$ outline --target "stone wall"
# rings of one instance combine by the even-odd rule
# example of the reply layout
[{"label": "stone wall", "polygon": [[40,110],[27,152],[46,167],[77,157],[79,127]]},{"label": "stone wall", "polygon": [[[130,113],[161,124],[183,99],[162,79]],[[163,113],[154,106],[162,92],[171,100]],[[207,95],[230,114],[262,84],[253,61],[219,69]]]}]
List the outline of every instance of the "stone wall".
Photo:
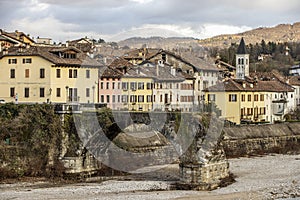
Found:
[{"label": "stone wall", "polygon": [[300,153],[300,123],[282,123],[284,124],[262,125],[249,125],[243,126],[227,127],[223,129],[224,137],[222,144],[223,144],[226,155],[229,158],[245,156],[265,154],[266,153]]}]

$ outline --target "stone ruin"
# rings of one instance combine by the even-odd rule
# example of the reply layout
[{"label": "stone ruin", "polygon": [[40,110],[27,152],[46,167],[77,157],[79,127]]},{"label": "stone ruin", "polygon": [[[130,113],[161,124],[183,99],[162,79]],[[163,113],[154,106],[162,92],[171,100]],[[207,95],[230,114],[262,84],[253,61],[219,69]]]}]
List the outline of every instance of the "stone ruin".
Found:
[{"label": "stone ruin", "polygon": [[[210,115],[209,120],[211,122],[207,122],[207,117],[195,116],[190,120],[189,125],[195,132],[194,139],[188,149],[183,154],[180,158],[180,165],[179,163],[181,181],[177,185],[177,189],[202,190],[212,190],[226,184],[227,181],[231,181],[229,169],[229,164],[226,158],[224,150],[221,142],[222,138],[222,134],[223,122],[215,117]],[[209,126],[205,127],[204,123],[210,123]]]}]

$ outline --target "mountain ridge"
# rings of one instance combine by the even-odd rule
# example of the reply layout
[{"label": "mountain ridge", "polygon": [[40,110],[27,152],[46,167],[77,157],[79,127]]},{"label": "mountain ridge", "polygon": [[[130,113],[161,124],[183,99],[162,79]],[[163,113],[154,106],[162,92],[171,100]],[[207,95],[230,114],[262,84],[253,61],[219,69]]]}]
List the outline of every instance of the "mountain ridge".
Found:
[{"label": "mountain ridge", "polygon": [[296,22],[292,24],[279,24],[275,26],[271,27],[260,27],[240,33],[232,34],[223,34],[209,38],[203,39],[198,39],[191,37],[162,37],[158,36],[144,37],[132,37],[118,42],[119,46],[128,46],[132,48],[140,48],[144,47],[155,48],[172,49],[180,47],[183,48],[187,48],[199,46],[206,47],[213,47],[224,48],[228,47],[233,43],[239,43],[240,39],[244,37],[246,44],[254,44],[259,43],[263,40],[268,43],[269,42],[281,43],[290,42],[300,42],[300,22]]}]

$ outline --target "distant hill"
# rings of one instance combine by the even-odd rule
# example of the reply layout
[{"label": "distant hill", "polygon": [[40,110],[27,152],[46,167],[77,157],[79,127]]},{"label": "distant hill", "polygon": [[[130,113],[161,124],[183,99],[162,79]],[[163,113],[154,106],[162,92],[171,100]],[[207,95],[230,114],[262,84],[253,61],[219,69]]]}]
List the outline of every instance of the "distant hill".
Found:
[{"label": "distant hill", "polygon": [[156,48],[171,49],[179,47],[184,47],[186,48],[198,46],[198,40],[193,38],[179,37],[171,37],[167,38],[161,37],[152,37],[146,38],[138,37],[134,37],[118,42],[118,45],[121,47],[127,46],[131,48],[140,48],[145,45],[149,48]]},{"label": "distant hill", "polygon": [[300,42],[300,22],[296,22],[298,23],[290,24],[281,24],[274,27],[269,28],[263,27],[244,32],[244,33],[235,34],[231,34],[221,35],[206,39],[199,40],[199,44],[205,47],[228,47],[233,43],[237,43],[240,41],[241,37],[244,37],[245,41],[248,45],[250,43],[254,44],[259,43],[264,39],[268,44],[269,40],[271,42],[281,43],[288,42]]}]

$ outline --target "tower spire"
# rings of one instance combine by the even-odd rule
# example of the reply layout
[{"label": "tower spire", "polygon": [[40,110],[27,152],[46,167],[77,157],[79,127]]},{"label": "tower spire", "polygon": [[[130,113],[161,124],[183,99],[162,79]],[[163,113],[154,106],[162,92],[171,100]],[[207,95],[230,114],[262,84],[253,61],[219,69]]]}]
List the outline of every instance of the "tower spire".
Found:
[{"label": "tower spire", "polygon": [[236,78],[239,79],[245,79],[246,76],[249,76],[249,55],[247,52],[246,46],[245,43],[243,36],[240,42],[239,46],[237,50],[236,59]]}]

